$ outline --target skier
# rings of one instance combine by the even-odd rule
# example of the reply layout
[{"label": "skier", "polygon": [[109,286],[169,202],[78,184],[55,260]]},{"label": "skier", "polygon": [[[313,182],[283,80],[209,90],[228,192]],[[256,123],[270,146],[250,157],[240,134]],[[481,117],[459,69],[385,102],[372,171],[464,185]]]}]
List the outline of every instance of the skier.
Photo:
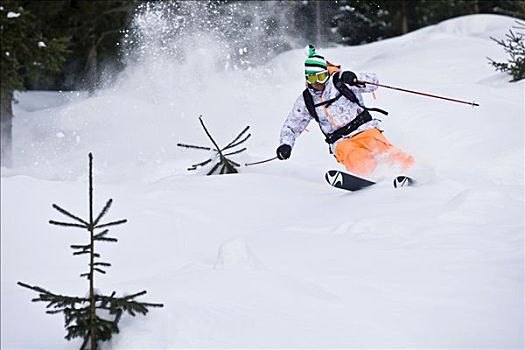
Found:
[{"label": "skier", "polygon": [[408,170],[414,163],[414,158],[391,144],[385,137],[379,127],[379,120],[372,118],[369,111],[373,111],[388,114],[380,109],[364,107],[362,93],[370,93],[377,89],[375,85],[360,83],[361,79],[375,83],[379,81],[374,73],[359,74],[359,78],[351,71],[341,71],[316,52],[314,46],[310,45],[306,48],[308,57],[305,61],[305,74],[307,87],[297,99],[282,128],[280,136],[280,145],[276,151],[278,159],[284,160],[289,158],[296,139],[306,128],[312,118],[317,121],[333,154],[338,162],[343,164],[348,171],[359,176],[369,176],[376,170],[379,162],[397,166],[402,170]]}]

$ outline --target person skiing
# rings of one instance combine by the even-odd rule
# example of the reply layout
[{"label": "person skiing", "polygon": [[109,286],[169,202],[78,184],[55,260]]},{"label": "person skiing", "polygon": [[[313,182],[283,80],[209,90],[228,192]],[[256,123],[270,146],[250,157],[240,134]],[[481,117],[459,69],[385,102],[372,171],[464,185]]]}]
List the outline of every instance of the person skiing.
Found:
[{"label": "person skiing", "polygon": [[337,161],[345,166],[348,171],[359,176],[368,176],[374,173],[380,162],[398,166],[402,170],[408,170],[414,163],[414,158],[389,142],[379,128],[379,120],[372,118],[369,111],[388,113],[376,108],[368,108],[364,106],[363,93],[370,93],[377,89],[376,85],[362,83],[361,81],[368,81],[372,83],[379,83],[376,74],[372,73],[359,74],[359,79],[353,71],[341,71],[316,52],[314,46],[310,45],[306,49],[308,58],[304,61],[305,67],[306,88],[296,100],[283,125],[280,135],[280,144],[276,150],[277,158],[281,160],[287,160],[291,155],[292,149],[297,138],[306,128],[312,119],[316,120],[329,146]]}]

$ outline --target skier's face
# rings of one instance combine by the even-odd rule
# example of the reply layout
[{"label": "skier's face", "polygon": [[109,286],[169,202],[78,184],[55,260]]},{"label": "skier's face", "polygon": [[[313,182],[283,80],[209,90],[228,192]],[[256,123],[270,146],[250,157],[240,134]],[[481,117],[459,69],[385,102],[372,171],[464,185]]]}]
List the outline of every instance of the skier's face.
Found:
[{"label": "skier's face", "polygon": [[319,72],[311,74],[306,75],[306,80],[308,84],[318,91],[322,91],[324,90],[325,84],[329,77],[329,72],[327,71],[321,71],[323,72]]},{"label": "skier's face", "polygon": [[315,90],[319,91],[323,91],[325,87],[325,83],[321,83],[317,82],[316,83],[310,84]]}]

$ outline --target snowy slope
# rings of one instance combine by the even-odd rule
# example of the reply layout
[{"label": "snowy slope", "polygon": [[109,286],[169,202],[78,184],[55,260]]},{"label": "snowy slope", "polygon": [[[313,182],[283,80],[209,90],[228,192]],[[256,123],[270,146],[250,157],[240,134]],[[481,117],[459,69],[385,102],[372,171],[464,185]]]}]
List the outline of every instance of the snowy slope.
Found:
[{"label": "snowy slope", "polygon": [[176,142],[209,144],[196,118],[201,115],[220,144],[226,144],[248,124],[253,135],[247,143],[248,151],[234,158],[241,162],[272,158],[283,120],[302,87],[303,50],[284,52],[259,70],[218,72],[204,64],[178,65],[162,57],[126,69],[116,85],[89,98],[79,94],[20,93],[14,129],[16,162],[14,169],[2,169],[1,216],[1,349],[27,348],[64,349],[79,345],[65,342],[62,317],[44,314],[44,305],[29,303],[34,294],[15,285],[17,281],[40,285],[56,292],[84,295],[88,285],[76,276],[85,270],[85,259],[71,256],[69,246],[85,239],[77,232],[51,227],[46,221],[61,218],[50,206],[54,202],[80,215],[86,212],[87,152],[95,153],[95,198],[99,209],[109,197],[114,199],[110,219],[129,218],[129,223],[113,230],[120,243],[101,247],[101,252],[113,265],[106,276],[97,277],[96,284],[101,291],[133,292],[148,289],[147,301],[165,303],[165,308],[152,310],[149,316],[123,319],[121,332],[107,348],[114,349],[175,348],[291,348],[524,348],[524,82],[508,83],[509,77],[493,71],[485,57],[503,61],[505,54],[489,37],[502,37],[513,24],[513,18],[490,15],[460,17],[396,38],[367,45],[320,50],[331,60],[350,70],[376,72],[382,83],[473,101],[482,105],[477,108],[380,89],[366,101],[391,112],[384,122],[387,137],[416,157],[422,186],[393,191],[387,184],[352,194],[335,191],[323,182],[324,171],[337,167],[313,122],[296,144],[291,160],[243,168],[240,175],[207,177],[185,171],[189,165],[207,159],[207,152],[177,148]]}]

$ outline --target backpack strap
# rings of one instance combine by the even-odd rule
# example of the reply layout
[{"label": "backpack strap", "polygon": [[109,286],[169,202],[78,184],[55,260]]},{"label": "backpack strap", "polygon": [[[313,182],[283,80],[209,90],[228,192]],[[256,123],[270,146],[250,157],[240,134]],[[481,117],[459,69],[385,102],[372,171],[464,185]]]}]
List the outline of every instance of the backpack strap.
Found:
[{"label": "backpack strap", "polygon": [[[317,123],[323,135],[325,135],[325,139],[329,137],[328,136],[323,130],[320,123],[319,122],[319,118],[317,113],[315,109],[319,104],[314,104],[313,98],[308,89],[307,87],[303,92],[303,96],[306,107],[309,113]],[[330,152],[331,154],[331,149]]]},{"label": "backpack strap", "polygon": [[314,119],[315,121],[319,123],[319,118],[317,114],[315,109],[316,105],[315,106],[313,98],[308,89],[307,87],[303,92],[303,98],[307,109],[309,113]]}]

